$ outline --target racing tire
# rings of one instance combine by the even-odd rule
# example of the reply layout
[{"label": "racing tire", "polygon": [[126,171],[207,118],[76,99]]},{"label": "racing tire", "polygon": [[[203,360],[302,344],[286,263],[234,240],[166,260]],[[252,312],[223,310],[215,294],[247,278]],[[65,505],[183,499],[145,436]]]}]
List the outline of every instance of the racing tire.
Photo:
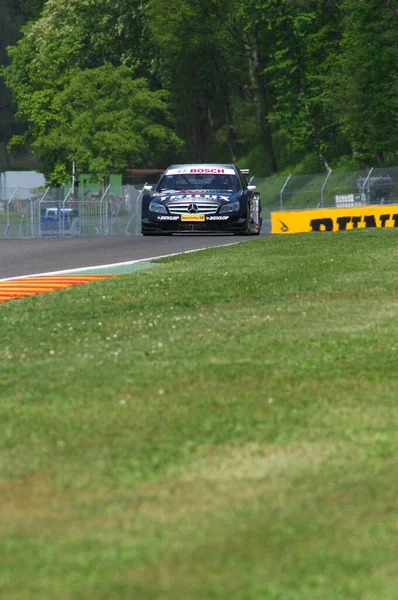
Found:
[{"label": "racing tire", "polygon": [[249,206],[247,208],[247,218],[246,222],[245,229],[239,232],[237,232],[233,235],[238,236],[250,236],[251,234],[251,220]]}]

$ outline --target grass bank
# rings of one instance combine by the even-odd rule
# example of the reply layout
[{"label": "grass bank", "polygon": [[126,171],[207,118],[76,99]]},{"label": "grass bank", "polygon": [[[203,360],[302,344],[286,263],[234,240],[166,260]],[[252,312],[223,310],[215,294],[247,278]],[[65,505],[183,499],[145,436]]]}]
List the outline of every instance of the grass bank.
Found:
[{"label": "grass bank", "polygon": [[167,259],[156,269],[0,305],[1,378],[0,383],[0,593],[6,600],[132,600],[342,600],[395,600],[398,587],[397,505],[398,489],[397,367],[398,345],[398,236],[394,230],[361,231],[273,237]]}]

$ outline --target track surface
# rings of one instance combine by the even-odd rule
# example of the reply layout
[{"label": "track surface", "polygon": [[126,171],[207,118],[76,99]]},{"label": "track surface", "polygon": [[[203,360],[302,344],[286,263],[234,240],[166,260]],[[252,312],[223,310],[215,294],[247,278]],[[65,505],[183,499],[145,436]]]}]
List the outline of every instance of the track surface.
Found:
[{"label": "track surface", "polygon": [[147,259],[158,256],[221,245],[225,245],[254,238],[249,238],[229,236],[194,236],[179,235],[168,237],[116,236],[107,237],[32,239],[0,239],[0,279],[43,273],[130,261]]}]

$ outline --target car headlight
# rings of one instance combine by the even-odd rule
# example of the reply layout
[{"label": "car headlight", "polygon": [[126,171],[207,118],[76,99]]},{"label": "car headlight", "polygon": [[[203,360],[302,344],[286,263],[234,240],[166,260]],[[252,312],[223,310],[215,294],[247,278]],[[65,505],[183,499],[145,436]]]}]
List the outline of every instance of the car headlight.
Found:
[{"label": "car headlight", "polygon": [[240,204],[239,201],[238,201],[230,203],[226,204],[225,204],[221,207],[220,214],[231,213],[235,212],[239,212],[240,208]]},{"label": "car headlight", "polygon": [[149,206],[149,210],[152,212],[158,213],[167,214],[167,210],[166,207],[161,204],[157,202],[150,202]]}]

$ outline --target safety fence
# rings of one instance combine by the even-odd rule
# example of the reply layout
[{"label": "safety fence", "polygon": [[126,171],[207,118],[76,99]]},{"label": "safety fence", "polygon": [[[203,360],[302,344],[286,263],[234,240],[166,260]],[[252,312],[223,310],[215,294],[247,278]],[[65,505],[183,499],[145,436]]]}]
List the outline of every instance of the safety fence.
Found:
[{"label": "safety fence", "polygon": [[270,213],[279,210],[299,210],[313,208],[349,207],[380,204],[390,204],[398,202],[398,167],[391,167],[387,168],[371,168],[367,170],[346,172],[338,172],[330,171],[326,173],[307,175],[299,175],[274,176],[267,178],[253,178],[252,182],[260,193],[262,202],[264,223],[263,229],[267,230],[270,226]]},{"label": "safety fence", "polygon": [[86,193],[82,191],[80,197],[75,192],[73,188],[68,190],[62,187],[56,188],[47,188],[40,193],[32,194],[30,189],[19,188],[12,190],[0,189],[0,237],[21,238],[64,237],[119,235],[135,235],[140,233],[142,186],[127,185],[113,188],[109,186],[103,191]]},{"label": "safety fence", "polygon": [[[0,188],[0,237],[29,238],[72,236],[135,235],[141,232],[141,202],[143,186],[123,185],[125,186],[109,186],[104,190],[95,191],[89,188],[47,188],[40,192],[22,188],[11,190]],[[296,176],[292,175],[263,178],[252,177],[251,182],[260,194],[263,210],[263,230],[270,230],[271,212],[279,210],[299,210],[311,208],[350,207],[379,204],[398,203],[398,167],[390,167],[348,172],[338,172],[330,171],[326,173]]]}]

